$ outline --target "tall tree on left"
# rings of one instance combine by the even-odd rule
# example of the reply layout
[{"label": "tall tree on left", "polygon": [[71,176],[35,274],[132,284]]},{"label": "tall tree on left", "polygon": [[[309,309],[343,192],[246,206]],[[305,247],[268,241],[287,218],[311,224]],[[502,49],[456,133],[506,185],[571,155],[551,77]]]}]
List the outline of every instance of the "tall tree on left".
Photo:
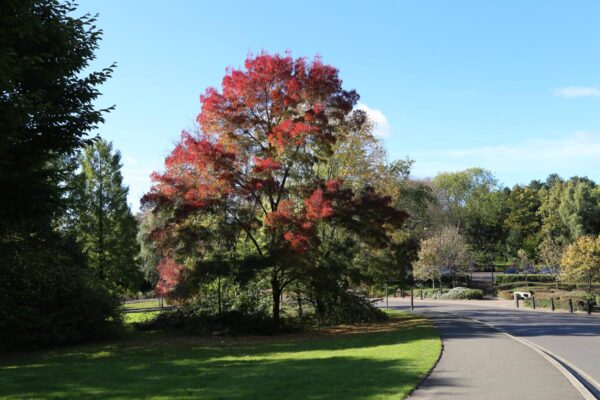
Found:
[{"label": "tall tree on left", "polygon": [[137,229],[137,222],[132,214],[127,201],[128,188],[124,186],[121,171],[121,154],[117,151],[113,151],[112,144],[101,139],[86,147],[79,158],[80,172],[74,179],[73,195],[77,205],[76,217],[74,220],[76,236],[86,257],[88,267],[102,280],[107,288],[121,292],[136,290],[141,280],[141,274],[138,269],[136,259],[139,249],[136,239]]},{"label": "tall tree on left", "polygon": [[52,0],[10,0],[0,2],[0,185],[2,192],[0,199],[0,338],[0,346],[11,348],[81,340],[101,331],[113,314],[114,307],[98,283],[77,264],[82,262],[76,246],[67,240],[57,222],[67,210],[64,188],[65,169],[61,159],[70,155],[89,141],[88,135],[102,120],[106,110],[98,109],[93,104],[100,94],[97,88],[111,75],[112,67],[96,72],[84,73],[93,59],[102,33],[95,27],[95,17],[88,15],[77,18],[74,4]]}]

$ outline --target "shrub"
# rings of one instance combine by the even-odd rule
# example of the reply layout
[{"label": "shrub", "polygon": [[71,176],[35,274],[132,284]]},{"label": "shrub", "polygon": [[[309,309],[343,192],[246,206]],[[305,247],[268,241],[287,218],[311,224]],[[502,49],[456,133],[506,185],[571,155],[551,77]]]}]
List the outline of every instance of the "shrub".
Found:
[{"label": "shrub", "polygon": [[539,282],[548,283],[555,282],[556,278],[554,275],[540,274],[495,274],[495,284],[499,285],[516,282]]},{"label": "shrub", "polygon": [[300,318],[281,316],[279,327],[275,326],[272,316],[264,309],[253,311],[242,309],[229,310],[219,314],[206,308],[203,302],[199,301],[182,306],[172,311],[162,313],[150,320],[135,324],[135,328],[139,330],[172,330],[197,335],[233,336],[240,335],[268,335],[279,333],[296,332],[320,326],[371,322],[384,320],[388,317],[383,311],[375,307],[366,299],[350,294],[341,297],[323,313],[318,316],[314,313],[308,314]]},{"label": "shrub", "polygon": [[473,289],[462,287],[457,287],[449,290],[448,292],[438,296],[438,298],[443,299],[459,300],[462,299],[482,299],[484,295],[483,291],[479,289]]},{"label": "shrub", "polygon": [[53,248],[44,243],[37,247],[31,240],[27,248],[20,246],[21,254],[13,253],[11,257],[12,263],[1,263],[0,270],[3,278],[0,282],[0,349],[9,350],[26,349],[59,344],[75,343],[107,335],[120,319],[118,299],[107,292],[98,280],[78,265],[77,259],[58,243]]},{"label": "shrub", "polygon": [[[535,294],[536,306],[542,308],[551,308],[551,302],[550,298],[554,298],[555,308],[565,310],[569,309],[569,298],[571,301],[575,311],[587,311],[587,304],[588,300],[594,301],[593,297],[584,292],[576,291],[566,292],[568,291],[557,291],[553,293],[549,292],[539,292]],[[527,307],[532,307],[532,300],[527,299],[523,301],[523,305]]]}]

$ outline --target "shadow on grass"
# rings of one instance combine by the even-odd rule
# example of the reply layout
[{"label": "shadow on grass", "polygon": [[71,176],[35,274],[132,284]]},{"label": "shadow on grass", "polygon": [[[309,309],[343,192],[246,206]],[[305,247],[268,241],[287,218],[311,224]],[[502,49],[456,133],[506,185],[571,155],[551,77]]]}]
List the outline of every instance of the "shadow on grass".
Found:
[{"label": "shadow on grass", "polygon": [[404,397],[429,370],[437,358],[440,348],[438,333],[425,320],[412,316],[403,316],[395,330],[376,329],[367,333],[333,333],[323,336],[296,337],[292,339],[265,339],[246,342],[235,340],[214,344],[192,338],[147,336],[123,344],[78,347],[67,350],[28,356],[0,363],[0,395],[4,398],[186,398],[219,399],[362,399],[388,397],[396,399]]}]

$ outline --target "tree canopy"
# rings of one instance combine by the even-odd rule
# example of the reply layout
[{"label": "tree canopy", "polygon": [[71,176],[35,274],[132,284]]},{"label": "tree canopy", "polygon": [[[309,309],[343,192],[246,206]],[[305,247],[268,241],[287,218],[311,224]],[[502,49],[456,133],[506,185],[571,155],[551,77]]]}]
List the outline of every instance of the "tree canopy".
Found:
[{"label": "tree canopy", "polygon": [[407,216],[393,207],[390,198],[380,194],[356,175],[341,175],[340,158],[349,147],[341,144],[363,128],[367,120],[364,112],[353,109],[359,97],[356,92],[344,90],[336,69],[323,63],[317,58],[313,60],[261,53],[246,60],[244,69],[229,69],[223,79],[221,91],[210,87],[201,98],[202,110],[198,117],[200,133],[184,132],[180,141],[165,162],[166,172],[153,175],[154,185],[144,199],[145,206],[156,212],[168,213],[170,217],[164,227],[153,234],[164,259],[175,258],[177,262],[198,271],[217,265],[236,270],[239,276],[266,273],[271,286],[273,319],[278,322],[282,291],[293,282],[302,281],[305,292],[311,292],[318,307],[325,307],[323,286],[340,290],[343,285],[339,272],[328,274],[336,266],[334,254],[352,248],[358,237],[367,246],[385,246],[389,239],[386,226],[400,225]]}]

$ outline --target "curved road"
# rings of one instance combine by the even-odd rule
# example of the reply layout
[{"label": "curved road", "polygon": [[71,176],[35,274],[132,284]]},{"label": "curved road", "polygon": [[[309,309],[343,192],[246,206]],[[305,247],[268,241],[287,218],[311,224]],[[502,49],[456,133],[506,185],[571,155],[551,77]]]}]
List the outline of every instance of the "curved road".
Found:
[{"label": "curved road", "polygon": [[[561,313],[539,312],[485,306],[483,300],[472,305],[468,304],[436,301],[422,301],[415,299],[415,311],[427,313],[450,313],[458,316],[483,322],[517,337],[525,339],[559,356],[574,366],[588,376],[596,386],[596,394],[600,393],[600,337],[600,318],[586,315]],[[409,309],[409,301],[391,298],[389,302],[390,308],[405,310]]]}]

